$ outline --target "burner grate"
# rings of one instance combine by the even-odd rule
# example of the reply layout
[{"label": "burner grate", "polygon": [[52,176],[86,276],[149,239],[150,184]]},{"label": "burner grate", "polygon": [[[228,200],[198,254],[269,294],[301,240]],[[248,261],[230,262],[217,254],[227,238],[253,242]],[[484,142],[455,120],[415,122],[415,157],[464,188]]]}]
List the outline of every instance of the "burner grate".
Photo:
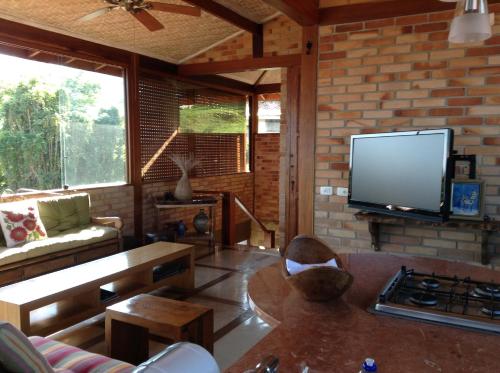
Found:
[{"label": "burner grate", "polygon": [[486,283],[473,280],[469,277],[460,278],[456,276],[451,277],[432,274],[419,273],[412,270],[407,270],[404,266],[399,273],[394,276],[384,288],[379,297],[379,302],[373,306],[376,312],[394,314],[405,317],[424,319],[429,321],[462,326],[485,330],[493,331],[500,334],[500,285],[493,282]]}]

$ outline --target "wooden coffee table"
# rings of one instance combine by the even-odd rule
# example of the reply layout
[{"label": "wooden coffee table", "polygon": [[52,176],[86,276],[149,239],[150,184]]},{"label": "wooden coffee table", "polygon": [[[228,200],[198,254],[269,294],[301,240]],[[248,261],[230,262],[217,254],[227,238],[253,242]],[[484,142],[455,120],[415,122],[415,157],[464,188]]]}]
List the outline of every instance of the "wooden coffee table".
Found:
[{"label": "wooden coffee table", "polygon": [[137,365],[149,358],[149,334],[159,335],[175,342],[188,341],[201,345],[211,353],[213,353],[213,310],[200,305],[158,297],[146,294],[142,294],[106,308],[105,334],[108,353],[110,357]]},{"label": "wooden coffee table", "polygon": [[8,321],[28,335],[47,335],[104,312],[107,306],[142,293],[148,292],[167,285],[190,289],[194,288],[194,248],[190,245],[162,242],[149,245],[103,258],[0,288],[0,319]]}]

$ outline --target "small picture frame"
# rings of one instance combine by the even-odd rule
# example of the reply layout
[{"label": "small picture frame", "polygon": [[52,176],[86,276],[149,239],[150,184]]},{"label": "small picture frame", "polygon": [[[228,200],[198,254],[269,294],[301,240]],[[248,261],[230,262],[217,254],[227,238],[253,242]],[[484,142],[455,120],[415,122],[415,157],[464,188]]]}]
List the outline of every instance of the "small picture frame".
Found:
[{"label": "small picture frame", "polygon": [[451,218],[454,219],[479,220],[483,220],[484,210],[483,199],[484,201],[484,182],[480,180],[459,180],[455,179],[452,181],[451,202]]}]

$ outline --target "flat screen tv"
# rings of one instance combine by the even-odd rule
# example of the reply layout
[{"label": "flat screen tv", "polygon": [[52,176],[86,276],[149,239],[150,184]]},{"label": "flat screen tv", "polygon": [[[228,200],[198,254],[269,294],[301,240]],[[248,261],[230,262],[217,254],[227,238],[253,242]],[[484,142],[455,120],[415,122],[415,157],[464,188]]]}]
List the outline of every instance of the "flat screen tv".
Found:
[{"label": "flat screen tv", "polygon": [[453,146],[453,131],[448,129],[431,130],[355,135],[351,137],[348,205],[353,208],[392,215],[440,222],[448,219],[450,207],[451,158]]}]

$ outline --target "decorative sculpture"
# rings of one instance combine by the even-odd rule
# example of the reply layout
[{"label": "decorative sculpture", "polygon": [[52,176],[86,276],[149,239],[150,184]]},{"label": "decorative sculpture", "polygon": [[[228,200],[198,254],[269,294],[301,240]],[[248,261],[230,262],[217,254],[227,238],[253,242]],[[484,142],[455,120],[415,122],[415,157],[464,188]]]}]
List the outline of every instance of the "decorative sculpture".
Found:
[{"label": "decorative sculpture", "polygon": [[189,173],[193,168],[197,166],[199,162],[195,159],[193,154],[185,155],[173,154],[170,158],[179,168],[182,172],[182,176],[178,182],[176,188],[174,192],[174,197],[178,200],[183,201],[192,199],[192,189],[191,184],[189,178]]}]

